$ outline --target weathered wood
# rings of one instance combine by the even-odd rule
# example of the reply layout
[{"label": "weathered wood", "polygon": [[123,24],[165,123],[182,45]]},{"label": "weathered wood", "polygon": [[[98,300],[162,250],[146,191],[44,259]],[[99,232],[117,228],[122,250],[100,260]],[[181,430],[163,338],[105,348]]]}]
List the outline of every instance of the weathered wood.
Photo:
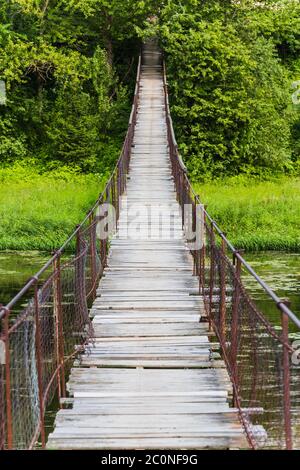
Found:
[{"label": "weathered wood", "polygon": [[175,438],[171,437],[166,438],[165,436],[130,438],[122,437],[122,439],[115,436],[114,438],[106,437],[98,438],[94,436],[87,437],[86,435],[82,437],[73,435],[71,430],[70,435],[57,436],[55,434],[49,438],[47,449],[66,450],[116,450],[120,449],[135,450],[153,449],[158,450],[166,449],[171,450],[185,449],[189,450],[198,449],[222,449],[237,448],[242,449],[247,447],[247,443],[242,435],[236,436],[213,437],[209,436],[196,436],[184,438],[179,435]]},{"label": "weathered wood", "polygon": [[[232,386],[224,363],[214,351],[219,345],[208,340],[211,335],[207,323],[200,323],[201,316],[206,316],[197,278],[192,276],[193,262],[185,240],[180,209],[176,199],[168,149],[160,55],[155,48],[149,47],[144,56],[146,63],[142,68],[141,93],[126,192],[121,199],[121,210],[117,231],[112,240],[107,266],[97,292],[97,298],[91,310],[95,337],[72,369],[68,385],[69,394],[74,397],[63,401],[64,405],[72,406],[72,409],[62,409],[57,415],[54,432],[49,436],[48,448],[61,449],[202,449],[247,448],[247,443],[235,408],[229,408]],[[144,210],[137,216],[135,204],[144,204]],[[129,230],[132,225],[139,228],[138,236]]]}]

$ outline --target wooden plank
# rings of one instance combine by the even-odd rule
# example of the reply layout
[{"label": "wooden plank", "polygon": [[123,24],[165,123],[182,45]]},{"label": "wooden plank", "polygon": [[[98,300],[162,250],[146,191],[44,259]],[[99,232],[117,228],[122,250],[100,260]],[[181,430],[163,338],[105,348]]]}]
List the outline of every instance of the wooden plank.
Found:
[{"label": "wooden plank", "polygon": [[112,337],[118,337],[120,341],[128,337],[134,337],[138,338],[143,337],[158,337],[162,335],[165,337],[173,336],[175,334],[179,336],[189,336],[193,335],[198,336],[207,331],[201,327],[201,324],[192,322],[188,323],[166,323],[159,325],[146,323],[138,324],[134,323],[130,324],[120,324],[118,319],[115,322],[101,325],[101,328],[98,323],[94,327],[96,338],[106,339]]},{"label": "wooden plank", "polygon": [[[186,368],[196,368],[198,369],[218,366],[216,362],[212,363],[208,356],[204,359],[199,357],[189,358],[178,357],[169,359],[168,358],[150,359],[114,358],[106,358],[94,356],[83,356],[78,362],[74,362],[79,366],[88,367],[117,367],[134,368],[138,367],[151,368],[173,368],[177,369]],[[225,367],[222,363],[220,366]]]},{"label": "wooden plank", "polygon": [[60,439],[50,435],[48,443],[48,449],[83,450],[105,450],[109,449],[114,450],[118,449],[135,450],[153,449],[156,450],[163,449],[176,450],[185,449],[189,450],[202,449],[225,449],[234,448],[247,449],[248,447],[246,440],[243,436],[229,437],[203,437],[183,438],[179,437],[173,438],[157,437],[153,438],[147,437],[142,439],[130,438],[117,439],[103,438],[100,439],[94,438],[87,439],[86,437],[81,438],[75,437],[64,437]]},{"label": "wooden plank", "polygon": [[[67,386],[69,393],[75,397],[63,403],[73,407],[57,413],[54,432],[49,436],[47,448],[61,449],[201,449],[246,448],[247,444],[238,416],[238,410],[229,407],[232,386],[224,363],[214,351],[219,345],[209,341],[211,334],[207,323],[200,323],[201,316],[206,315],[203,300],[199,293],[198,279],[192,275],[193,263],[182,227],[181,209],[177,203],[169,158],[160,54],[154,46],[147,46],[144,55],[145,64],[142,68],[141,93],[126,192],[121,199],[121,212],[117,230],[112,239],[106,268],[91,311],[95,336],[74,365]],[[136,205],[144,204],[144,209],[136,221]],[[137,220],[139,229],[136,233]]]}]

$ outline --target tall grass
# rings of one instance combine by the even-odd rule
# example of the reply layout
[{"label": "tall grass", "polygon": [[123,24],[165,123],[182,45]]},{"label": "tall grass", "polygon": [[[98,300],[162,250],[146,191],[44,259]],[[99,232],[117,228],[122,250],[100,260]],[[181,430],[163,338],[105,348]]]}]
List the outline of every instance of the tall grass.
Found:
[{"label": "tall grass", "polygon": [[82,220],[88,208],[93,204],[104,185],[104,178],[99,175],[82,175],[65,168],[59,171],[41,174],[35,170],[22,166],[15,166],[9,169],[0,169],[0,250],[53,250],[58,248],[72,232],[77,224]]},{"label": "tall grass", "polygon": [[[0,250],[41,250],[50,251],[59,247],[83,218],[87,210],[93,203],[104,186],[106,178],[100,175],[84,175],[66,168],[44,174],[29,166],[16,165],[8,169],[0,169]],[[194,187],[211,214],[237,248],[243,248],[249,251],[264,250],[279,250],[300,251],[300,178],[281,178],[270,181],[261,181],[252,178],[236,177],[202,184],[194,183]]]},{"label": "tall grass", "polygon": [[300,251],[300,178],[290,178],[284,177],[270,181],[260,181],[252,178],[236,177],[221,181],[211,182],[204,184],[194,184],[194,188],[200,196],[203,203],[207,204],[208,210],[236,247],[245,249],[249,251],[262,250],[279,250]]}]

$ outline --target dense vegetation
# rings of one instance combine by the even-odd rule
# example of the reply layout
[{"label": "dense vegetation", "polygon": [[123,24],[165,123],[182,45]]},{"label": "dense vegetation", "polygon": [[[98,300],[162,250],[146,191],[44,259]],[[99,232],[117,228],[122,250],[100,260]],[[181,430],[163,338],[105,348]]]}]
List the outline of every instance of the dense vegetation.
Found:
[{"label": "dense vegetation", "polygon": [[86,210],[95,200],[102,188],[104,180],[118,157],[126,130],[130,111],[136,71],[136,61],[141,42],[136,29],[137,25],[141,26],[153,8],[152,1],[116,0],[8,0],[0,3],[0,67],[1,93],[4,83],[6,91],[6,103],[0,95],[0,249],[36,249],[51,250],[60,246],[84,215]]},{"label": "dense vegetation", "polygon": [[[5,84],[7,99],[5,104],[0,100],[0,214],[2,221],[0,232],[0,248],[52,248],[58,245],[71,230],[99,191],[104,180],[118,156],[127,125],[133,91],[137,56],[142,38],[152,34],[159,36],[167,61],[172,113],[180,150],[187,164],[191,176],[210,210],[237,245],[252,248],[300,248],[297,231],[300,224],[300,215],[295,207],[299,199],[300,149],[300,48],[300,4],[298,0],[146,0],[8,0],[0,3],[0,82]],[[156,15],[157,21],[146,20],[151,15]],[[59,204],[63,209],[59,215],[55,209]],[[260,182],[274,178],[267,184]]]},{"label": "dense vegetation", "polygon": [[281,177],[262,182],[260,178],[247,177],[240,175],[220,180],[200,184],[195,182],[195,188],[204,203],[208,205],[209,211],[235,246],[249,251],[270,250],[283,250],[300,252],[300,177]]},{"label": "dense vegetation", "polygon": [[180,148],[194,178],[243,173],[266,175],[272,172],[297,172],[299,168],[300,150],[300,106],[292,104],[292,83],[300,78],[300,3],[295,0],[234,1],[226,0],[111,1],[103,0],[10,0],[0,5],[0,79],[5,82],[7,93],[7,104],[0,106],[0,164],[7,164],[29,158],[47,169],[64,165],[78,166],[84,172],[107,169],[115,159],[125,132],[131,98],[130,92],[135,70],[134,62],[140,43],[139,37],[146,35],[151,29],[145,20],[151,13],[158,15],[158,25],[152,26],[154,33],[159,35],[167,57],[173,114]]},{"label": "dense vegetation", "polygon": [[271,173],[298,172],[300,155],[300,106],[292,104],[292,83],[300,78],[300,2],[292,0],[266,0],[259,2],[252,0],[233,1],[225,0],[185,0],[181,2],[175,0],[168,2],[161,15],[161,34],[163,46],[167,53],[168,67],[172,101],[172,111],[176,127],[176,132],[182,153],[187,162],[190,171],[195,179],[243,173],[267,176]]},{"label": "dense vegetation", "polygon": [[152,9],[151,2],[137,2],[133,0],[9,0],[0,4],[0,78],[6,83],[7,97],[7,106],[0,106],[0,164],[11,164],[17,160],[34,159],[38,166],[49,169],[64,165],[75,166],[86,172],[95,170],[103,172],[104,167],[110,167],[118,152],[127,126],[128,114],[131,105],[130,82],[135,73],[134,61],[139,47],[134,25],[142,23]]}]

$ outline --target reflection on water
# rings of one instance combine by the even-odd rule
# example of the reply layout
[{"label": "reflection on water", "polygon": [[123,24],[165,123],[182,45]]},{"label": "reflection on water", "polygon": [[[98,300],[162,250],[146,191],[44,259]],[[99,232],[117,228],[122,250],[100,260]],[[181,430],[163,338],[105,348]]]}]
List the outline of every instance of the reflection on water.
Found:
[{"label": "reflection on water", "polygon": [[[45,263],[49,258],[50,254],[36,251],[30,252],[0,252],[0,304],[5,305],[13,298],[26,283]],[[18,307],[19,311],[28,299],[28,295],[22,299],[22,301]],[[29,292],[29,297],[32,295]]]},{"label": "reflection on water", "polygon": [[[248,254],[244,256],[261,277],[266,281],[279,297],[288,298],[291,302],[291,308],[300,318],[300,254],[266,252],[262,253]],[[38,271],[49,258],[50,254],[35,252],[20,252],[16,253],[2,252],[0,256],[0,303],[5,304],[13,297],[33,274]],[[252,297],[259,307],[274,325],[280,326],[280,316],[276,307],[251,276],[244,273],[245,283]],[[274,394],[270,388],[272,384],[268,383],[261,387],[264,391],[270,389],[270,401],[271,405],[256,422],[263,425],[270,432],[273,422],[277,422],[281,407],[273,403]],[[300,397],[294,391],[292,386],[294,414],[293,424],[294,432],[299,435],[300,424],[298,419],[299,413]],[[54,420],[58,407],[58,400],[54,401],[47,411],[46,420],[47,435],[52,430]],[[24,298],[14,313],[19,312],[32,293],[28,293],[28,298]],[[296,387],[298,391],[298,370]]]},{"label": "reflection on water", "polygon": [[[280,298],[288,298],[291,303],[290,309],[300,318],[300,254],[277,252],[264,252],[262,253],[256,253],[246,254],[245,258],[257,273],[273,290]],[[274,303],[265,293],[254,278],[250,275],[243,273],[246,286],[252,297],[260,309],[274,325],[280,325],[281,321],[279,311]],[[291,324],[290,331],[297,331]]]}]

